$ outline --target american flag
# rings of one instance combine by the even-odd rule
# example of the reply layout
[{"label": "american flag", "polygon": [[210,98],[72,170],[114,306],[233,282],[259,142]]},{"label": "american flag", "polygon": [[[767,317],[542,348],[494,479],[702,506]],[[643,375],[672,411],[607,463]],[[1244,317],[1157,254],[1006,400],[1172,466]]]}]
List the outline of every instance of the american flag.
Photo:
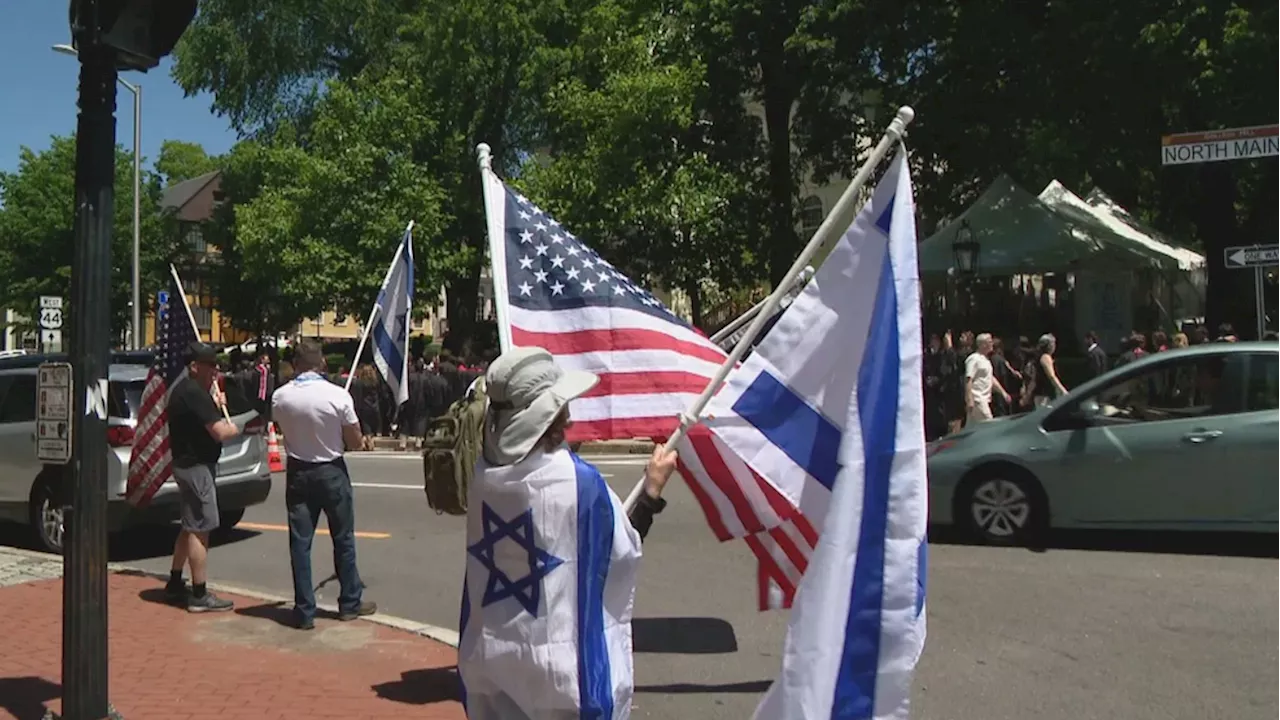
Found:
[{"label": "american flag", "polygon": [[[726,359],[726,353],[526,198],[486,170],[486,207],[491,243],[495,295],[506,300],[499,308],[500,330],[512,346],[539,346],[551,352],[563,368],[594,372],[601,380],[591,391],[571,404],[573,423],[568,432],[570,442],[648,437],[663,442]],[[696,425],[679,444],[679,471],[692,490],[715,536],[722,541],[743,536],[758,560],[760,609],[788,607],[818,534],[797,510],[707,429]]]},{"label": "american flag", "polygon": [[126,498],[130,504],[138,507],[145,506],[156,492],[173,475],[167,411],[169,389],[187,372],[184,361],[188,346],[199,338],[186,309],[184,292],[176,279],[170,277],[169,304],[158,309],[157,354],[147,379],[141,399],[127,481]]}]

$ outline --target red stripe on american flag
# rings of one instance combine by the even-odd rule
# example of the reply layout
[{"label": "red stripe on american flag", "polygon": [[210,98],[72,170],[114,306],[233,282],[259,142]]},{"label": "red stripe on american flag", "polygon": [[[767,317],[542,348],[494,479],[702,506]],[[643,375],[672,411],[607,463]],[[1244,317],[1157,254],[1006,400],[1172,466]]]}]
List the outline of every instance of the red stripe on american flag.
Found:
[{"label": "red stripe on american flag", "polygon": [[748,469],[772,510],[782,520],[788,520],[800,515],[796,507],[784,496],[778,491],[774,485],[766,480],[748,466]]},{"label": "red stripe on american flag", "polygon": [[781,589],[785,596],[793,596],[795,591],[794,586],[779,567],[773,558],[757,537],[749,535],[745,538],[746,543],[756,556],[759,564],[760,571],[765,575]]},{"label": "red stripe on american flag", "polygon": [[708,383],[708,378],[694,373],[673,371],[645,371],[641,372],[623,372],[601,373],[597,385],[580,397],[587,398],[614,395],[652,394],[663,393],[701,393]]},{"label": "red stripe on american flag", "polygon": [[765,528],[745,494],[715,446],[709,431],[703,426],[697,426],[689,430],[690,441],[704,468],[709,479],[716,485],[729,501],[747,533],[763,532]]},{"label": "red stripe on american flag", "polygon": [[631,328],[599,329],[549,333],[526,330],[512,326],[512,341],[514,345],[542,347],[554,355],[571,355],[590,352],[612,352],[634,350],[667,350],[715,364],[723,363],[725,355],[717,349],[693,342],[679,339],[669,334],[654,330]]},{"label": "red stripe on american flag", "polygon": [[687,484],[701,508],[706,519],[717,539],[722,542],[732,539],[732,535],[728,530],[713,502],[691,470],[683,461],[677,458],[677,470],[685,480]]},{"label": "red stripe on american flag", "polygon": [[566,432],[566,437],[569,442],[581,442],[599,440],[649,438],[663,442],[671,434],[679,421],[675,416],[661,417],[618,418],[603,420],[583,421],[573,422]]},{"label": "red stripe on american flag", "polygon": [[782,527],[775,527],[768,531],[769,536],[773,538],[783,552],[796,568],[802,576],[807,567],[808,557],[795,543]]},{"label": "red stripe on american flag", "polygon": [[810,547],[816,547],[819,537],[816,530],[804,514],[797,511],[791,519],[793,524]]}]

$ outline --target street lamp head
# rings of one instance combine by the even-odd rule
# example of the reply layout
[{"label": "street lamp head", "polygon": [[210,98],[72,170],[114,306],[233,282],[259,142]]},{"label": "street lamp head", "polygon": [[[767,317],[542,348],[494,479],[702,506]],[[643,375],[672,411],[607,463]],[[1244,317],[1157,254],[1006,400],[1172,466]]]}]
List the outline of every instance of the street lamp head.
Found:
[{"label": "street lamp head", "polygon": [[963,276],[974,276],[978,274],[980,245],[973,237],[973,232],[967,220],[962,220],[952,244],[956,271]]},{"label": "street lamp head", "polygon": [[76,48],[68,44],[54,44],[51,49],[57,52],[75,57],[78,57],[78,52]]}]

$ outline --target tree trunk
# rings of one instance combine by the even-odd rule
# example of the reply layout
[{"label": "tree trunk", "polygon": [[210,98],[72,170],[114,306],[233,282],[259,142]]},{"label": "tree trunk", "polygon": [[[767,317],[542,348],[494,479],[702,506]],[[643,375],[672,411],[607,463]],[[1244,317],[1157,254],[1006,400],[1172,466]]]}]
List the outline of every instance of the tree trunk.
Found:
[{"label": "tree trunk", "polygon": [[1249,244],[1251,239],[1242,237],[1239,232],[1235,206],[1237,193],[1236,179],[1229,162],[1217,162],[1203,165],[1200,169],[1200,191],[1195,218],[1197,233],[1202,239],[1207,263],[1206,322],[1210,333],[1216,336],[1220,323],[1230,323],[1242,337],[1252,337],[1254,321],[1251,278],[1248,271],[1226,268],[1224,260],[1224,250],[1231,245]]},{"label": "tree trunk", "polygon": [[686,286],[686,291],[690,297],[691,319],[691,324],[696,328],[702,328],[703,318],[703,300],[700,288],[700,283],[696,280],[692,280]]},{"label": "tree trunk", "polygon": [[791,131],[790,124],[794,95],[786,65],[786,53],[781,37],[774,36],[765,41],[770,44],[762,50],[761,63],[764,107],[767,139],[769,219],[769,239],[765,254],[771,283],[776,287],[793,263],[798,252],[793,213],[793,185],[791,161]]}]

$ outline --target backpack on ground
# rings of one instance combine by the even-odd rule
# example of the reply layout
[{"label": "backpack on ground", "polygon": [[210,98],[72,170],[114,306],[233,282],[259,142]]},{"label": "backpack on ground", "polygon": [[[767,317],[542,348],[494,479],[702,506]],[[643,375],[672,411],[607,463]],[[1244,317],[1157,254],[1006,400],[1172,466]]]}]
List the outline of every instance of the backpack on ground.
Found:
[{"label": "backpack on ground", "polygon": [[424,488],[429,506],[440,514],[465,515],[467,511],[467,492],[481,451],[486,403],[484,381],[481,377],[466,395],[452,404],[443,416],[431,420],[423,440],[423,458]]}]

